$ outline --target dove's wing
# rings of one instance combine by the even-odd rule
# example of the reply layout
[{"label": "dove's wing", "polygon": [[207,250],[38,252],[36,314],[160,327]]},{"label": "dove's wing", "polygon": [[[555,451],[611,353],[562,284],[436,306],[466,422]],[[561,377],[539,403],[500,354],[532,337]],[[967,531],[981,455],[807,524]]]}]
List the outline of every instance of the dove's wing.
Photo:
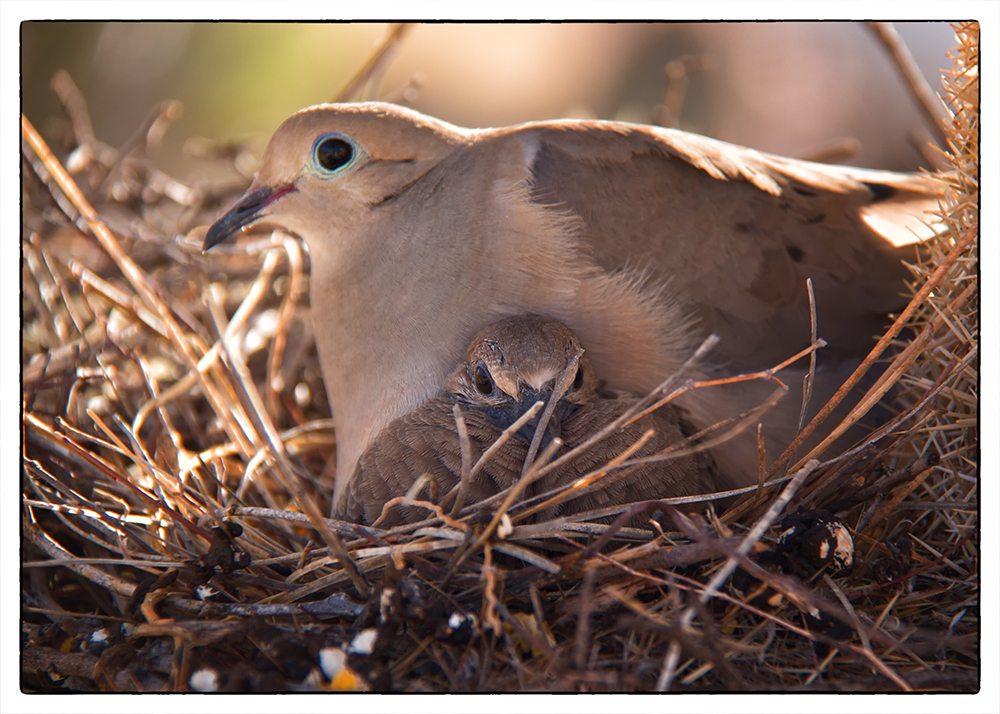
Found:
[{"label": "dove's wing", "polygon": [[721,352],[738,367],[760,367],[780,360],[808,344],[809,322],[804,278],[812,278],[817,297],[819,332],[830,344],[827,354],[855,355],[871,349],[871,337],[884,329],[885,313],[906,303],[900,295],[907,272],[900,260],[916,258],[913,242],[928,235],[941,188],[934,181],[923,176],[823,165],[778,157],[677,130],[604,122],[565,121],[540,123],[504,130],[492,139],[516,137],[531,150],[530,168],[533,200],[570,212],[581,220],[581,245],[608,271],[628,266],[669,284],[669,291],[696,309],[704,330],[722,336]]}]

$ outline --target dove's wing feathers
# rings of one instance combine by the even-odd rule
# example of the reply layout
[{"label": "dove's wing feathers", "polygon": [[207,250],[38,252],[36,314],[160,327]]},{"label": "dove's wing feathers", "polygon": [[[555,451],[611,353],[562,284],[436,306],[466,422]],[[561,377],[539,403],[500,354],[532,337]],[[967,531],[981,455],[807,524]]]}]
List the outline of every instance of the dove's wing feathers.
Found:
[{"label": "dove's wing feathers", "polygon": [[930,232],[921,223],[937,205],[939,189],[930,178],[817,164],[778,157],[684,132],[605,122],[550,122],[509,129],[490,139],[518,136],[531,147],[530,174],[533,200],[579,216],[582,248],[605,270],[638,269],[654,280],[668,282],[669,291],[697,311],[704,331],[721,334],[721,353],[740,366],[760,367],[776,362],[808,344],[809,325],[804,278],[812,277],[817,297],[820,333],[832,345],[826,354],[855,355],[871,347],[871,337],[884,327],[884,312],[901,307],[900,286],[907,273],[900,259],[914,259],[917,249],[893,244],[918,240],[911,228],[922,228],[923,238]]}]

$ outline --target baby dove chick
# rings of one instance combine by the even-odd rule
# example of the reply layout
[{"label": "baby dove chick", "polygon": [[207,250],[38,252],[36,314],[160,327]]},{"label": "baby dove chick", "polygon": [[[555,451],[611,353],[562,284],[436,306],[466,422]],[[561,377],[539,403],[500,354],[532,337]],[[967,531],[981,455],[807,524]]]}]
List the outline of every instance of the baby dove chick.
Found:
[{"label": "baby dove chick", "polygon": [[[459,404],[468,430],[472,464],[512,424],[538,401],[548,402],[558,382],[581,350],[580,342],[569,328],[554,320],[534,314],[501,319],[489,325],[474,338],[461,365],[450,374],[442,394],[389,424],[362,455],[338,509],[340,517],[371,524],[380,516],[384,502],[404,494],[421,474],[429,473],[436,486],[431,489],[438,501],[459,482],[462,465],[459,438],[452,408]],[[707,458],[691,455],[640,466],[620,477],[613,472],[605,477],[607,485],[543,512],[543,518],[635,501],[714,491]],[[557,436],[565,441],[561,454],[588,439],[593,433],[628,410],[639,399],[628,396],[611,398],[603,393],[589,358],[581,355],[571,383],[558,402],[547,425],[543,444]],[[635,456],[649,456],[685,438],[679,412],[669,405],[625,427],[528,488],[526,496],[566,485],[590,470],[606,464],[651,428],[656,432]],[[519,478],[538,420],[536,416],[502,445],[470,483],[465,502],[477,502],[509,487]],[[390,509],[382,527],[427,518],[427,509],[411,507]]]}]

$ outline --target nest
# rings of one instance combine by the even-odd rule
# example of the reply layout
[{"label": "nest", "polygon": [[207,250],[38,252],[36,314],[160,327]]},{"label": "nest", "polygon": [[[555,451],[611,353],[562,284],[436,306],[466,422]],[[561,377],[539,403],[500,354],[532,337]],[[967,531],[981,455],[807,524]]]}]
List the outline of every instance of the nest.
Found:
[{"label": "nest", "polygon": [[[386,531],[329,520],[335,442],[304,303],[309,273],[298,243],[281,234],[199,254],[204,227],[244,191],[254,164],[240,144],[190,145],[201,158],[229,165],[236,180],[192,185],[162,174],[145,155],[177,108],[162,104],[121,150],[105,146],[92,134],[83,99],[64,73],[53,82],[71,117],[54,155],[26,119],[23,127],[22,691],[649,691],[975,691],[979,688],[978,423],[978,24],[956,26],[955,64],[942,89],[952,112],[940,176],[948,185],[944,232],[927,245],[926,260],[913,267],[913,300],[879,344],[896,352],[871,394],[874,400],[892,388],[896,417],[849,453],[812,452],[798,462],[777,460],[762,484],[707,521],[693,522],[665,504],[630,507],[551,523],[519,524],[513,497],[453,515],[429,511],[427,521]],[[651,507],[668,512],[667,529],[627,527]]]}]

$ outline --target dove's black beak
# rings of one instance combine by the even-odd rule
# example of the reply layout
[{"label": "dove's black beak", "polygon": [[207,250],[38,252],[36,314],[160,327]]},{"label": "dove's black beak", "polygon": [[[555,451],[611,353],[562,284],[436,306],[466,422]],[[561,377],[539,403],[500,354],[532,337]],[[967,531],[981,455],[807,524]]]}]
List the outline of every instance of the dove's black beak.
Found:
[{"label": "dove's black beak", "polygon": [[244,195],[234,207],[211,226],[206,235],[203,244],[203,252],[222,242],[241,229],[251,224],[261,217],[260,212],[266,206],[287,193],[295,190],[293,184],[279,188],[261,187],[253,190]]}]

